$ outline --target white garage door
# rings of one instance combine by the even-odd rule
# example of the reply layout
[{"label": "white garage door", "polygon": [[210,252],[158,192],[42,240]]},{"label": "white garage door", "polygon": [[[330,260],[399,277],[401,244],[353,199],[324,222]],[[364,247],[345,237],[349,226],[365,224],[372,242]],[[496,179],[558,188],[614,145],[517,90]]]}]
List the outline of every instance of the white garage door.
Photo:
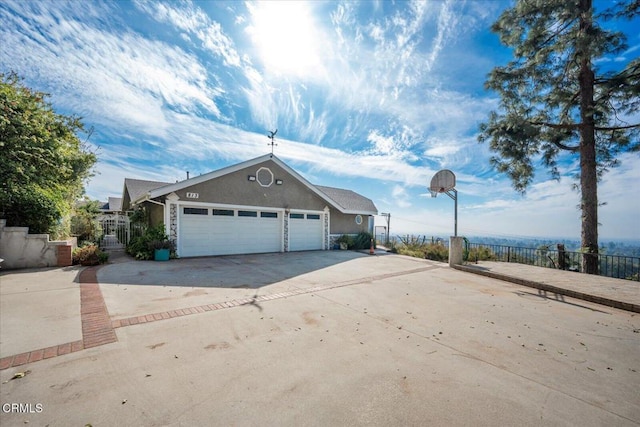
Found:
[{"label": "white garage door", "polygon": [[180,207],[179,241],[179,255],[184,257],[233,254],[278,252],[282,251],[282,217],[283,213],[275,211],[193,207]]},{"label": "white garage door", "polygon": [[317,250],[321,250],[323,246],[323,226],[320,214],[302,213],[297,213],[291,212],[289,220],[289,251]]}]

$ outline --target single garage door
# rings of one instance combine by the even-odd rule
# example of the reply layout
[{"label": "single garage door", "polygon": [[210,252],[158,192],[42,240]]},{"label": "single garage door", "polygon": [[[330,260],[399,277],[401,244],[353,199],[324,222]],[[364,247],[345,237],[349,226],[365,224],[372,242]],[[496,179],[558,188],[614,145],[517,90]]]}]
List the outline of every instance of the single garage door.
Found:
[{"label": "single garage door", "polygon": [[185,257],[253,253],[281,252],[282,248],[282,212],[272,211],[193,207],[181,207],[180,213],[179,240],[179,255]]},{"label": "single garage door", "polygon": [[323,226],[320,214],[304,213],[297,213],[291,212],[289,219],[289,251],[321,250],[323,246]]}]

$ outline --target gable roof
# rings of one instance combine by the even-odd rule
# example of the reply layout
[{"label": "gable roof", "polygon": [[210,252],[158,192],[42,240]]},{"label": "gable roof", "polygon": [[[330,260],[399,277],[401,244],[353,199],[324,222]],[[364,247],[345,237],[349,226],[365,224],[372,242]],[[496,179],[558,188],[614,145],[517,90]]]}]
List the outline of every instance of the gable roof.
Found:
[{"label": "gable roof", "polygon": [[316,186],[312,184],[273,154],[267,154],[256,158],[175,183],[170,183],[125,179],[125,189],[129,185],[129,193],[132,204],[145,196],[152,199],[198,184],[271,160],[299,181],[314,193],[341,212],[348,214],[360,214],[377,215],[377,209],[371,200],[352,191],[329,187]]},{"label": "gable roof", "polygon": [[125,178],[124,185],[124,189],[125,193],[128,192],[131,205],[133,204],[141,198],[147,195],[152,190],[171,185],[170,183],[165,182],[153,181],[141,180],[137,179]]},{"label": "gable roof", "polygon": [[114,197],[109,197],[108,200],[109,201],[105,204],[105,208],[110,211],[121,211],[122,209],[122,198]]},{"label": "gable roof", "polygon": [[373,215],[377,215],[377,209],[371,200],[351,190],[316,185],[317,188],[324,193],[337,204],[341,206],[346,213],[352,212],[365,213],[372,213]]}]

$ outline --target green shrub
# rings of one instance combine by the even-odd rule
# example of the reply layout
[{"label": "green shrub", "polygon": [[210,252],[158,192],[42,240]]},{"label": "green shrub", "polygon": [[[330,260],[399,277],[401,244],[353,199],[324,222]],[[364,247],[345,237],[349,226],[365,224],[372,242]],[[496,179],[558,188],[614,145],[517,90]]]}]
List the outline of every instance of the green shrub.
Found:
[{"label": "green shrub", "polygon": [[442,244],[440,239],[428,238],[424,236],[405,235],[400,237],[400,243],[395,246],[396,253],[413,257],[433,260],[438,261],[448,261],[449,252],[448,248],[443,244]]},{"label": "green shrub", "polygon": [[[353,247],[349,249],[361,250],[364,249],[369,249],[371,246],[371,241],[374,237],[371,233],[365,232],[360,232],[353,240]],[[375,238],[374,240],[374,248],[375,246]]]},{"label": "green shrub", "polygon": [[90,201],[86,200],[81,205],[76,207],[75,213],[71,218],[70,223],[72,235],[76,236],[79,244],[86,242],[99,242],[103,234],[101,225],[97,218],[100,213],[100,202],[96,201]]},{"label": "green shrub", "polygon": [[336,243],[339,244],[346,244],[348,249],[352,248],[354,243],[354,240],[352,236],[345,234],[344,234],[337,239],[336,238]]},{"label": "green shrub", "polygon": [[92,265],[102,264],[108,262],[109,254],[100,250],[97,245],[93,244],[89,244],[78,248],[73,251],[72,256],[72,260],[73,264]]},{"label": "green shrub", "polygon": [[[347,248],[351,250],[358,250],[369,249],[371,245],[371,239],[373,239],[373,235],[367,232],[362,232],[355,236],[344,234],[335,240],[337,244],[343,243],[347,244]],[[374,239],[374,248],[376,244]]]},{"label": "green shrub", "polygon": [[26,187],[16,189],[12,192],[3,193],[0,197],[0,212],[4,212],[4,216],[7,220],[7,226],[29,227],[29,233],[33,234],[48,233],[54,233],[55,229],[62,217],[61,211],[51,196],[37,186],[24,186]]},{"label": "green shrub", "polygon": [[[164,225],[160,225],[147,228],[144,233],[140,236],[132,238],[129,244],[126,248],[127,253],[139,260],[151,260],[154,256],[155,245],[159,242],[169,242],[168,236],[166,235]],[[169,248],[173,250],[173,245]]]},{"label": "green shrub", "polygon": [[168,240],[155,240],[148,243],[150,251],[151,250],[162,249],[166,249],[173,250],[174,246],[172,242]]},{"label": "green shrub", "polygon": [[493,253],[491,249],[483,246],[478,247],[469,248],[468,261],[485,260],[498,260],[497,256]]},{"label": "green shrub", "polygon": [[449,253],[448,248],[441,244],[427,244],[424,249],[424,258],[432,260],[439,261],[443,262],[448,261]]}]

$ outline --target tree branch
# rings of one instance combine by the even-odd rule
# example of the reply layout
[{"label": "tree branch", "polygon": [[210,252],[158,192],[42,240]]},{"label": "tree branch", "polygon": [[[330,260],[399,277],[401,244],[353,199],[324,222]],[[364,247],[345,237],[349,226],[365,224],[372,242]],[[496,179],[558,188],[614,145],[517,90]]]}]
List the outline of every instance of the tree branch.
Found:
[{"label": "tree branch", "polygon": [[577,152],[580,148],[580,146],[568,146],[559,142],[555,141],[552,141],[552,143],[561,149],[573,152]]},{"label": "tree branch", "polygon": [[[540,126],[549,127],[555,129],[568,129],[575,130],[580,129],[585,125],[581,123],[577,124],[560,124],[541,122],[537,122],[529,121],[528,123],[535,126]],[[604,131],[623,130],[635,128],[640,128],[640,123],[638,124],[629,125],[623,126],[605,126],[601,127],[599,126],[595,126],[594,129],[598,131]]]},{"label": "tree branch", "polygon": [[640,124],[634,124],[632,125],[623,126],[605,127],[597,127],[599,126],[594,127],[595,130],[600,131],[609,131],[622,130],[636,128],[640,128]]},{"label": "tree branch", "polygon": [[528,123],[535,126],[540,126],[549,127],[555,129],[572,129],[570,130],[580,129],[582,125],[580,124],[561,124],[542,122],[537,122],[529,121]]}]

